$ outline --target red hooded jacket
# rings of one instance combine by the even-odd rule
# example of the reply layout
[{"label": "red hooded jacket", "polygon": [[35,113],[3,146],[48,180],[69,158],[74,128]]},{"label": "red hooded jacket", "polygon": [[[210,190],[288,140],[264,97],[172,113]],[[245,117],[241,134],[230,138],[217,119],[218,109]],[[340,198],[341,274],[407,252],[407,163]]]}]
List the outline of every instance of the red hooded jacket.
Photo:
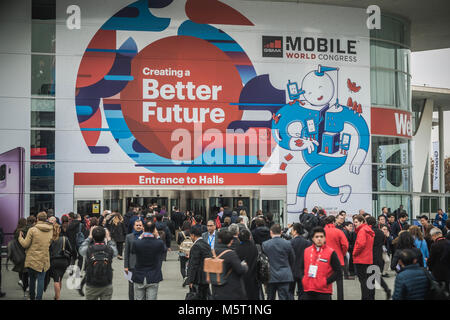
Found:
[{"label": "red hooded jacket", "polygon": [[345,265],[344,256],[347,252],[349,246],[347,238],[344,233],[344,232],[336,228],[334,224],[327,224],[324,229],[326,234],[326,242],[327,246],[334,250],[337,254],[342,267]]},{"label": "red hooded jacket", "polygon": [[373,245],[374,241],[375,233],[370,226],[364,223],[357,228],[356,229],[357,236],[353,251],[353,260],[354,264],[369,264],[369,265],[373,264]]},{"label": "red hooded jacket", "polygon": [[[332,294],[332,283],[327,284],[327,280],[334,272],[330,264],[333,251],[330,247],[325,244],[320,249],[318,253],[316,246],[312,245],[305,249],[304,254],[304,275],[302,280],[303,288],[304,292],[310,292],[310,291],[322,293]],[[309,271],[310,265],[315,265],[318,267],[316,277],[314,278],[309,277],[308,273]]]}]

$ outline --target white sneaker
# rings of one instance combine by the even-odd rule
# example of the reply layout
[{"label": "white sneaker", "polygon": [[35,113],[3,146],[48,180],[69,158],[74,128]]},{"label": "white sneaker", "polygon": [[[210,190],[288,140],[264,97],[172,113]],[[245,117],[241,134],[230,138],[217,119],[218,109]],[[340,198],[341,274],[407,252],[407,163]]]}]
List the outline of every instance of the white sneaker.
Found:
[{"label": "white sneaker", "polygon": [[23,283],[21,279],[20,281],[19,279],[18,284],[22,289],[23,291]]}]

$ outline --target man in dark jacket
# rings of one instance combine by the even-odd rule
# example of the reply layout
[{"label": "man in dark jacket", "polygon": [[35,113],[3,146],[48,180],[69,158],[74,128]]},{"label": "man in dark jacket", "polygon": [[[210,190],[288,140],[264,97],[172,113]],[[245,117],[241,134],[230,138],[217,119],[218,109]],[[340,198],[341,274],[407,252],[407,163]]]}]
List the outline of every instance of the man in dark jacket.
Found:
[{"label": "man in dark jacket", "polygon": [[290,283],[294,281],[292,271],[295,260],[295,254],[290,242],[287,240],[281,238],[281,228],[279,224],[274,224],[270,230],[271,239],[262,243],[262,250],[268,257],[270,268],[270,277],[267,290],[267,300],[275,300],[276,293],[278,292],[278,296],[280,300],[292,300],[293,298],[289,292]]},{"label": "man in dark jacket", "polygon": [[393,224],[391,230],[391,234],[392,234],[394,239],[397,238],[400,231],[409,229],[408,228],[408,224],[407,223],[408,217],[407,213],[403,212],[402,211],[399,216],[397,221]]},{"label": "man in dark jacket", "polygon": [[206,279],[205,273],[203,271],[204,259],[212,257],[211,247],[202,239],[202,231],[200,226],[195,225],[191,229],[190,236],[194,244],[191,248],[189,257],[189,261],[187,273],[187,282],[191,290],[195,290],[198,294],[198,298],[201,300],[206,300],[209,293],[209,285]]},{"label": "man in dark jacket", "polygon": [[245,291],[242,285],[241,277],[247,272],[248,266],[246,262],[240,260],[235,251],[231,249],[231,246],[233,235],[230,231],[226,230],[218,232],[219,244],[215,250],[217,255],[223,260],[223,269],[226,276],[226,283],[221,285],[216,285],[212,284],[212,293],[214,300],[246,300],[247,298]]},{"label": "man in dark jacket", "polygon": [[395,282],[395,287],[393,296],[393,300],[424,300],[429,286],[428,278],[425,273],[427,271],[419,266],[416,255],[411,249],[404,249],[400,254],[399,263],[402,268],[400,272],[396,277]]},{"label": "man in dark jacket", "polygon": [[347,238],[349,245],[348,253],[349,255],[348,261],[346,260],[347,265],[345,266],[344,273],[344,279],[349,280],[354,280],[355,272],[355,267],[353,263],[353,251],[356,240],[356,234],[354,231],[354,227],[352,222],[348,221],[347,220],[344,224],[344,233]]},{"label": "man in dark jacket", "polygon": [[300,267],[302,263],[304,256],[304,251],[307,247],[311,246],[312,242],[302,237],[303,229],[300,223],[294,223],[292,227],[291,233],[293,237],[290,241],[291,245],[294,250],[295,258],[293,269],[293,276],[294,280],[291,284],[289,290],[292,297],[294,297],[295,289],[297,287],[298,300],[300,300],[303,293],[303,288],[301,280],[303,275],[301,273]]},{"label": "man in dark jacket", "polygon": [[[90,229],[90,234],[80,247],[79,252],[80,255],[86,258],[87,263],[86,272],[86,300],[111,300],[113,292],[112,280],[113,276],[112,263],[112,259],[117,256],[118,252],[115,243],[111,238],[108,230],[100,226],[97,226]],[[94,259],[98,255],[108,260],[107,264],[103,267],[107,270],[101,274],[105,277],[99,277],[94,273],[94,269],[98,267],[102,268],[103,264],[96,264],[99,260]]]},{"label": "man in dark jacket", "polygon": [[136,264],[132,276],[132,280],[134,283],[134,292],[135,300],[156,300],[159,286],[159,282],[163,280],[161,268],[164,254],[166,253],[167,249],[163,241],[159,237],[158,231],[155,224],[149,221],[144,226],[144,232],[132,245],[131,253],[136,255]]},{"label": "man in dark jacket", "polygon": [[442,232],[439,228],[433,228],[430,232],[431,237],[434,242],[431,247],[430,254],[427,263],[429,269],[432,273],[436,281],[445,283],[447,290],[449,290],[450,274],[450,241],[443,237]]},{"label": "man in dark jacket", "polygon": [[[136,255],[131,253],[131,250],[133,242],[138,239],[143,232],[144,224],[143,226],[143,221],[139,220],[135,220],[133,232],[127,235],[125,241],[124,265],[124,270],[128,275],[128,272],[134,272],[136,261]],[[129,300],[134,300],[134,283],[131,281],[129,281]]]},{"label": "man in dark jacket", "polygon": [[161,214],[157,214],[156,217],[156,221],[155,225],[157,230],[160,231],[164,231],[165,235],[165,243],[168,250],[171,251],[171,233],[166,223],[162,221],[163,219],[163,215]]},{"label": "man in dark jacket", "polygon": [[373,264],[379,267],[379,273],[380,277],[379,277],[381,286],[384,290],[386,294],[386,298],[388,301],[391,297],[391,291],[385,281],[381,276],[383,272],[385,263],[383,259],[383,246],[385,242],[385,236],[383,232],[376,225],[376,219],[371,216],[366,218],[366,222],[372,229],[375,233],[373,245]]},{"label": "man in dark jacket", "polygon": [[257,279],[257,266],[258,250],[256,246],[250,239],[251,234],[249,230],[245,229],[241,229],[239,233],[239,238],[241,242],[237,248],[236,253],[239,257],[241,261],[245,261],[248,266],[248,271],[244,274],[243,279],[246,295],[247,293],[247,299],[252,300],[260,300],[262,297],[262,292],[261,285]]},{"label": "man in dark jacket", "polygon": [[256,227],[252,232],[253,239],[255,243],[260,245],[265,241],[270,239],[270,232],[269,228],[266,227],[264,219],[260,218],[257,218],[255,224],[256,222]]}]

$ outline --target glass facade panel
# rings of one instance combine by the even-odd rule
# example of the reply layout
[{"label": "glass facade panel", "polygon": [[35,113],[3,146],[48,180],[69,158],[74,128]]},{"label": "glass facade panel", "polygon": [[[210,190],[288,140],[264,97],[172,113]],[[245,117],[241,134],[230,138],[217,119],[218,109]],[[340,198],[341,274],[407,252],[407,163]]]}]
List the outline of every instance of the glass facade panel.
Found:
[{"label": "glass facade panel", "polygon": [[50,209],[54,209],[54,194],[30,194],[30,214],[32,215],[36,215],[41,211]]},{"label": "glass facade panel", "polygon": [[374,213],[377,217],[381,212],[381,208],[385,206],[388,208],[388,212],[392,213],[402,204],[405,210],[408,214],[411,220],[411,212],[412,214],[411,205],[411,196],[402,194],[373,194],[373,205]]},{"label": "glass facade panel", "polygon": [[262,200],[262,210],[264,214],[269,213],[269,212],[273,214],[273,221],[276,223],[282,224],[283,223],[282,219],[283,215],[283,201],[281,200]]},{"label": "glass facade panel", "polygon": [[55,160],[55,131],[47,130],[31,130],[31,148],[30,153],[31,155],[31,159],[40,159]]},{"label": "glass facade panel", "polygon": [[51,99],[31,99],[31,127],[42,127],[55,128],[55,100]]},{"label": "glass facade panel", "polygon": [[37,20],[32,20],[32,52],[41,53],[55,53],[55,34],[56,30],[55,26],[55,22],[53,21],[46,22]]},{"label": "glass facade panel", "polygon": [[31,66],[32,66],[31,83],[31,95],[45,95],[54,96],[55,92],[55,84],[54,80],[55,76],[55,56],[49,55],[32,55],[31,57],[32,61]]},{"label": "glass facade panel", "polygon": [[394,71],[384,70],[379,70],[371,69],[371,98],[372,104],[376,105],[385,106],[396,106],[396,80]]},{"label": "glass facade panel", "polygon": [[374,29],[370,30],[370,34],[371,38],[375,38],[400,43],[407,47],[410,47],[410,26],[407,21],[397,17],[393,17],[385,15],[381,15],[381,29]]},{"label": "glass facade panel", "polygon": [[373,136],[372,139],[372,163],[389,164],[395,164],[410,165],[410,158],[409,156],[410,152],[409,147],[410,143],[408,139],[397,138],[391,137],[383,137]]},{"label": "glass facade panel", "polygon": [[55,191],[55,162],[31,162],[30,167],[30,181],[31,179],[30,188],[31,191]]},{"label": "glass facade panel", "polygon": [[373,191],[385,191],[408,192],[410,189],[410,171],[409,167],[398,166],[390,165],[373,165],[372,175]]}]

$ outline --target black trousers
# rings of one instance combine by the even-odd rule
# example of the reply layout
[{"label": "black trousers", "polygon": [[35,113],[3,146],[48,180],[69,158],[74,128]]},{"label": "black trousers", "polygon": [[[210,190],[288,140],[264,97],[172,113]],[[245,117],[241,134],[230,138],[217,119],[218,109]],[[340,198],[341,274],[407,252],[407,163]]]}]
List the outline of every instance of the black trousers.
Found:
[{"label": "black trousers", "polygon": [[291,282],[290,284],[289,291],[291,295],[292,299],[294,299],[295,295],[295,289],[297,288],[298,301],[299,300],[301,300],[301,297],[304,292],[302,282],[300,278],[294,278],[294,282]]},{"label": "black trousers", "polygon": [[116,244],[118,252],[118,256],[122,256],[123,250],[124,242],[116,242]]},{"label": "black trousers", "polygon": [[364,300],[375,300],[375,287],[372,288],[374,289],[370,289],[367,282],[368,277],[367,268],[371,265],[365,264],[355,264],[356,272],[357,275],[360,283],[361,291],[361,299]]},{"label": "black trousers", "polygon": [[304,292],[302,296],[301,300],[306,300],[304,301],[311,300],[332,300],[331,295],[332,294],[321,293],[317,292],[313,292],[309,291],[310,292]]},{"label": "black trousers", "polygon": [[22,282],[23,286],[23,290],[25,294],[27,287],[28,289],[28,283],[29,279],[28,272],[25,271],[26,270],[25,267],[23,272],[20,272],[19,274],[19,278]]},{"label": "black trousers", "polygon": [[207,300],[208,298],[211,294],[209,291],[209,285],[207,284],[205,285],[195,285],[196,287],[197,293],[198,291],[198,296],[200,300]]},{"label": "black trousers", "polygon": [[342,273],[341,276],[336,280],[337,294],[337,300],[344,300],[344,283]]},{"label": "black trousers", "polygon": [[129,284],[128,288],[129,287],[128,293],[129,297],[129,300],[134,300],[134,283],[129,281],[128,285]]},{"label": "black trousers", "polygon": [[180,262],[180,271],[183,278],[183,279],[186,278],[187,274],[187,272],[186,265],[189,259],[184,256],[180,256],[179,258]]}]

